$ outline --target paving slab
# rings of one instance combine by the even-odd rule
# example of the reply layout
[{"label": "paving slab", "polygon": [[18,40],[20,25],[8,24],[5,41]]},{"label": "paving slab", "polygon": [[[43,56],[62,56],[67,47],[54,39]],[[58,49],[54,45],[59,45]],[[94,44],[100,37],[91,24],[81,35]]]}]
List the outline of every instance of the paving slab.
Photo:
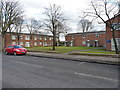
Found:
[{"label": "paving slab", "polygon": [[28,52],[27,55],[41,57],[53,58],[58,59],[62,59],[76,61],[80,61],[89,62],[96,63],[111,64],[116,65],[120,65],[120,61],[119,58],[115,58],[104,56],[94,56],[80,55],[72,55],[62,54],[48,53],[34,52]]}]

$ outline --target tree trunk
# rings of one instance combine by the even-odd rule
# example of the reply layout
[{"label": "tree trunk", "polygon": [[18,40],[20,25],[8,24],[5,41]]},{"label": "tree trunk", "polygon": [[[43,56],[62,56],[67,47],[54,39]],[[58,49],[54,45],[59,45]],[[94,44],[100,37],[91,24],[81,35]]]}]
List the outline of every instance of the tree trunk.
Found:
[{"label": "tree trunk", "polygon": [[30,46],[32,49],[32,35],[30,35]]},{"label": "tree trunk", "polygon": [[2,37],[0,33],[0,52],[2,49]]},{"label": "tree trunk", "polygon": [[113,35],[113,40],[115,48],[116,55],[117,54],[119,54],[117,43],[115,37],[115,30],[113,28],[112,37]]},{"label": "tree trunk", "polygon": [[12,44],[12,30],[10,26],[9,29],[10,34],[9,32],[10,36],[10,44]]},{"label": "tree trunk", "polygon": [[56,42],[56,38],[55,29],[53,32],[53,50],[55,50]]},{"label": "tree trunk", "polygon": [[[116,31],[113,26],[110,26],[113,24],[110,24],[106,23],[106,27],[107,25],[111,30],[112,28],[112,36],[114,44],[115,49],[115,53],[118,54],[119,54],[119,52],[116,40],[115,35],[115,31]],[[110,21],[109,23],[111,23]]]},{"label": "tree trunk", "polygon": [[5,35],[3,35],[2,38],[2,49],[6,48],[5,47]]},{"label": "tree trunk", "polygon": [[10,44],[12,44],[12,35],[10,31]]},{"label": "tree trunk", "polygon": [[20,35],[18,35],[18,46],[20,43]]}]

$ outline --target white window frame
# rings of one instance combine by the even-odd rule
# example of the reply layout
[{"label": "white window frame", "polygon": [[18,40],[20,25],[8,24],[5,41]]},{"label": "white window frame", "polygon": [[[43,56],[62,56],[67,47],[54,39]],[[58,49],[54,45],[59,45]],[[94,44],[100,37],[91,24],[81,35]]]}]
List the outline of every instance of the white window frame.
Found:
[{"label": "white window frame", "polygon": [[37,37],[34,37],[34,40],[37,40]]},{"label": "white window frame", "polygon": [[44,38],[45,42],[47,39],[45,36]]},{"label": "white window frame", "polygon": [[85,46],[86,42],[87,41],[82,41],[82,45],[83,43]]},{"label": "white window frame", "polygon": [[34,42],[34,46],[37,46],[37,42]]},{"label": "white window frame", "polygon": [[58,41],[58,38],[56,38],[56,41]]},{"label": "white window frame", "polygon": [[12,42],[12,45],[15,45],[16,43],[17,42]]},{"label": "white window frame", "polygon": [[74,39],[74,36],[72,36],[72,39]]},{"label": "white window frame", "polygon": [[42,42],[39,42],[40,45],[42,45]]},{"label": "white window frame", "polygon": [[25,36],[25,40],[30,40],[30,36]]},{"label": "white window frame", "polygon": [[30,47],[30,42],[25,42],[25,47]]},{"label": "white window frame", "polygon": [[41,40],[42,40],[42,37],[38,38]]},{"label": "white window frame", "polygon": [[15,40],[16,38],[16,36],[14,35],[12,35],[12,40]]},{"label": "white window frame", "polygon": [[51,41],[52,39],[50,36],[49,40]]},{"label": "white window frame", "polygon": [[47,42],[44,42],[44,46],[47,46]]},{"label": "white window frame", "polygon": [[[111,40],[111,50],[114,51],[115,51],[115,45],[114,47],[113,37]],[[118,47],[119,52],[120,50],[120,38],[116,38],[116,42]]]},{"label": "white window frame", "polygon": [[20,45],[23,45],[23,42],[20,42]]},{"label": "white window frame", "polygon": [[112,25],[115,30],[120,30],[120,23],[113,23]]},{"label": "white window frame", "polygon": [[82,38],[86,38],[86,36],[82,36]]}]

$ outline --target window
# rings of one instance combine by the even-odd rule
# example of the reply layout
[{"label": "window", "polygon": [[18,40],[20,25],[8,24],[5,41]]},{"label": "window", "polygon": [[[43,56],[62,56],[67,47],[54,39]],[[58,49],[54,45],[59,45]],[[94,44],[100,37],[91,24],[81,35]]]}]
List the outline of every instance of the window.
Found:
[{"label": "window", "polygon": [[[114,42],[112,37],[111,42],[111,50],[113,50],[114,52],[115,48]],[[118,50],[120,50],[120,38],[116,38],[116,42],[118,47]]]},{"label": "window", "polygon": [[20,45],[23,45],[23,42],[20,42]]},{"label": "window", "polygon": [[18,45],[12,47],[16,48],[24,48],[22,46]]},{"label": "window", "polygon": [[86,44],[86,41],[83,41],[82,44]]},{"label": "window", "polygon": [[8,48],[14,48],[12,46],[8,46]]},{"label": "window", "polygon": [[90,42],[90,40],[87,40],[87,42]]},{"label": "window", "polygon": [[41,45],[42,45],[42,42],[38,43]]},{"label": "window", "polygon": [[13,45],[17,43],[16,42],[12,42]]},{"label": "window", "polygon": [[49,39],[50,40],[52,40],[51,36]]},{"label": "window", "polygon": [[47,42],[44,42],[44,46],[47,46]]},{"label": "window", "polygon": [[96,37],[99,37],[99,34],[96,34]]},{"label": "window", "polygon": [[30,47],[30,42],[26,42],[25,45],[25,47]]},{"label": "window", "polygon": [[41,36],[39,39],[42,40]]},{"label": "window", "polygon": [[72,36],[72,39],[74,39],[74,36]]},{"label": "window", "polygon": [[23,37],[24,36],[20,35],[20,39],[23,39]]},{"label": "window", "polygon": [[16,38],[16,36],[14,35],[12,35],[12,40],[15,40]]},{"label": "window", "polygon": [[56,38],[56,41],[58,41],[58,38]]},{"label": "window", "polygon": [[34,42],[34,46],[37,46],[37,42]]},{"label": "window", "polygon": [[45,36],[44,40],[46,41],[47,39]]},{"label": "window", "polygon": [[37,40],[37,37],[34,37],[34,40]]},{"label": "window", "polygon": [[70,46],[73,46],[73,41],[71,41],[70,44]]},{"label": "window", "polygon": [[25,39],[26,40],[30,40],[30,36],[26,36]]},{"label": "window", "polygon": [[120,30],[120,23],[113,23],[112,25],[115,30]]},{"label": "window", "polygon": [[50,47],[52,44],[50,41],[49,43]]},{"label": "window", "polygon": [[86,38],[86,36],[81,37],[84,38]]}]

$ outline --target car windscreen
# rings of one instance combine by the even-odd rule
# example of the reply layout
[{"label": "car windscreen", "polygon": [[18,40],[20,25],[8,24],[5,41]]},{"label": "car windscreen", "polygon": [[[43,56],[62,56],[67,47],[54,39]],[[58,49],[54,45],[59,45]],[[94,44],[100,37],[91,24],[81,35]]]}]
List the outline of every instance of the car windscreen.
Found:
[{"label": "car windscreen", "polygon": [[22,46],[16,45],[17,46],[12,46],[15,48],[24,48]]}]

